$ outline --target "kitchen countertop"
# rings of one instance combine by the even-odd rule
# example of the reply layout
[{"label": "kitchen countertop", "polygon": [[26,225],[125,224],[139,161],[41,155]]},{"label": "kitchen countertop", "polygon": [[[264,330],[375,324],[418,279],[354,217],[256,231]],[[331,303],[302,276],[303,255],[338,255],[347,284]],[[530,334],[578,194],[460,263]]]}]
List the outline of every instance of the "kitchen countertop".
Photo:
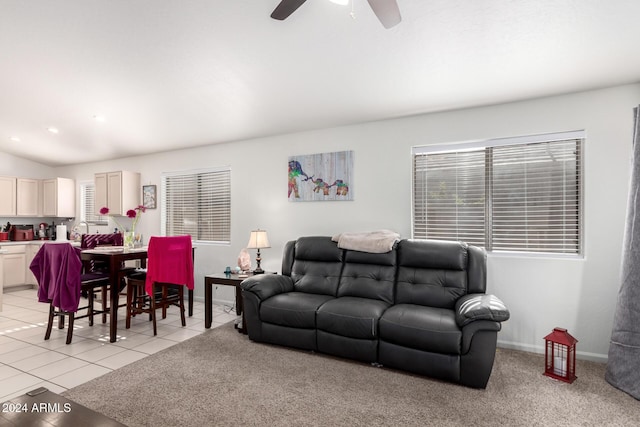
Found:
[{"label": "kitchen countertop", "polygon": [[[4,246],[25,245],[40,245],[46,243],[54,243],[59,241],[51,240],[28,240],[24,241],[0,241],[0,247]],[[67,241],[74,246],[80,246],[80,241]]]}]

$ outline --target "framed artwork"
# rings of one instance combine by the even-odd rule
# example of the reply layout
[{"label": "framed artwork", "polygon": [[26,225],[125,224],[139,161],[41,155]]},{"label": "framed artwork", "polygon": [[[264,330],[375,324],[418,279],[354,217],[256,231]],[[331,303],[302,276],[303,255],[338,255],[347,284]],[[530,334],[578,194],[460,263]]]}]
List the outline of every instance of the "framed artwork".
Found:
[{"label": "framed artwork", "polygon": [[142,185],[143,206],[147,209],[156,209],[157,205],[156,200],[157,202],[157,197],[156,192],[157,188],[156,185]]},{"label": "framed artwork", "polygon": [[291,156],[288,160],[288,200],[292,202],[307,201],[353,201],[353,165],[354,151],[343,151],[309,155]]}]

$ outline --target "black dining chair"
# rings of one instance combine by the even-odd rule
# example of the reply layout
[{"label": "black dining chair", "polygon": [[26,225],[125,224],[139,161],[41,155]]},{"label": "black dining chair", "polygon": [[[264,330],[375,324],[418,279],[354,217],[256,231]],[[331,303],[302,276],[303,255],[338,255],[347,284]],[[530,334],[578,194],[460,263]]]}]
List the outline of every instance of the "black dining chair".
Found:
[{"label": "black dining chair", "polygon": [[186,326],[184,298],[184,288],[193,289],[194,281],[192,245],[190,236],[180,236],[160,237],[154,236],[150,239],[148,248],[147,269],[127,276],[127,304],[126,329],[130,328],[132,318],[139,314],[148,314],[153,324],[154,337],[157,333],[156,309],[162,309],[162,318],[166,317],[167,310],[171,305],[179,307],[182,326]]},{"label": "black dining chair", "polygon": [[[94,310],[94,291],[109,284],[108,276],[82,273],[82,262],[79,255],[79,250],[68,243],[44,243],[36,254],[30,265],[30,269],[33,273],[38,283],[38,300],[49,304],[49,313],[45,339],[50,339],[54,320],[58,317],[58,329],[64,329],[65,317],[69,317],[66,344],[71,344],[75,320],[88,317],[90,326],[93,326],[93,315],[98,314]],[[83,290],[88,291],[88,301],[86,306],[80,306],[81,294]],[[85,314],[77,316],[76,312],[86,310]]]},{"label": "black dining chair", "polygon": [[[107,233],[101,234],[98,233],[94,234],[82,234],[80,248],[83,249],[94,249],[100,246],[123,246],[123,235],[120,233]],[[83,273],[87,278],[92,277],[99,280],[109,276],[109,268],[106,263],[96,260],[83,261]],[[94,293],[93,299],[88,293],[88,290],[83,290],[82,295],[90,299],[96,300],[95,293],[100,292],[101,311],[93,309],[95,314],[102,314],[102,323],[106,323],[109,312],[108,300],[109,290],[109,283],[100,287],[92,288]],[[123,266],[120,273],[122,277],[120,281],[121,285],[118,291],[122,292],[126,284],[124,280],[125,275],[133,272],[136,268],[125,268]],[[124,307],[127,305],[123,303],[118,307]]]}]

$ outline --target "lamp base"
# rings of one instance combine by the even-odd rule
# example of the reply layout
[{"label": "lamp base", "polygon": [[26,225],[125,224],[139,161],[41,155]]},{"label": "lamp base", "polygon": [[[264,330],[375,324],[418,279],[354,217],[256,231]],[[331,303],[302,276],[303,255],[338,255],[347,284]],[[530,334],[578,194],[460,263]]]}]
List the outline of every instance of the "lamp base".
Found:
[{"label": "lamp base", "polygon": [[252,273],[255,275],[262,274],[264,273],[264,271],[261,267],[261,261],[260,248],[258,248],[257,251],[256,261],[257,265],[255,271],[254,269]]}]

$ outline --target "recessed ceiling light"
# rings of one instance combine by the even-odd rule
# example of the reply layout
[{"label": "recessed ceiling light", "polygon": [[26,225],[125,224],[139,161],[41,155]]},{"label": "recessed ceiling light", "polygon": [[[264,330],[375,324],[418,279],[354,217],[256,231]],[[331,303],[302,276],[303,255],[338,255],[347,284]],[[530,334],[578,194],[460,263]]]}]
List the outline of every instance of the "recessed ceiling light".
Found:
[{"label": "recessed ceiling light", "polygon": [[19,137],[15,136],[11,136],[10,139],[11,141],[15,142],[19,142],[21,141]]},{"label": "recessed ceiling light", "polygon": [[59,133],[59,130],[57,128],[53,127],[49,127],[47,130],[52,133],[57,134]]}]

